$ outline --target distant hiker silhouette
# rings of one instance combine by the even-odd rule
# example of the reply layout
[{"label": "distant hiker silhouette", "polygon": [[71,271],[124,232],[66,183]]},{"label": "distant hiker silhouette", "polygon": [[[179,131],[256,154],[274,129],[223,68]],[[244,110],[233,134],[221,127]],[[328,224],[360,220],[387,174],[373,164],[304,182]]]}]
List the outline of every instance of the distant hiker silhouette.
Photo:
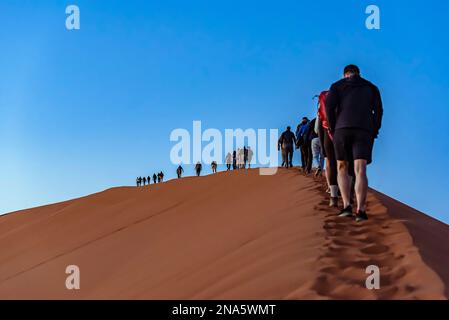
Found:
[{"label": "distant hiker silhouette", "polygon": [[181,165],[179,165],[176,171],[178,179],[180,179],[182,176],[182,172],[183,174],[184,170]]},{"label": "distant hiker silhouette", "polygon": [[147,177],[148,185],[150,185],[151,181],[151,177],[149,176]]},{"label": "distant hiker silhouette", "polygon": [[143,186],[145,186],[146,182],[146,178],[144,176],[142,180],[143,180]]},{"label": "distant hiker silhouette", "polygon": [[237,168],[239,169],[243,168],[244,157],[244,153],[243,149],[239,148],[238,147],[237,154]]},{"label": "distant hiker silhouette", "polygon": [[160,182],[163,182],[164,174],[162,171],[159,173],[160,177]]},{"label": "distant hiker silhouette", "polygon": [[136,184],[138,188],[140,185],[139,177],[136,178]]},{"label": "distant hiker silhouette", "polygon": [[197,162],[196,166],[195,164],[195,169],[197,176],[200,176],[202,168],[202,164],[199,162]]},{"label": "distant hiker silhouette", "polygon": [[253,152],[250,146],[249,148],[248,146],[247,151],[247,156],[248,168],[251,168],[251,164],[253,156]]},{"label": "distant hiker silhouette", "polygon": [[243,168],[246,168],[246,166],[248,159],[248,150],[245,146],[243,149]]},{"label": "distant hiker silhouette", "polygon": [[233,158],[231,153],[229,151],[227,155],[226,154],[225,162],[227,167],[227,171],[229,171],[233,162]]},{"label": "distant hiker silhouette", "polygon": [[153,174],[153,181],[155,185],[157,182],[157,178],[159,178],[155,175],[157,174]]},{"label": "distant hiker silhouette", "polygon": [[278,150],[281,150],[282,152],[283,163],[285,163],[286,168],[291,167],[292,167],[293,150],[295,143],[296,145],[296,140],[295,136],[292,131],[291,133],[291,128],[289,125],[286,130],[281,135],[278,141]]},{"label": "distant hiker silhouette", "polygon": [[217,171],[217,163],[216,161],[212,161],[211,166],[213,174],[214,173],[218,172]]}]

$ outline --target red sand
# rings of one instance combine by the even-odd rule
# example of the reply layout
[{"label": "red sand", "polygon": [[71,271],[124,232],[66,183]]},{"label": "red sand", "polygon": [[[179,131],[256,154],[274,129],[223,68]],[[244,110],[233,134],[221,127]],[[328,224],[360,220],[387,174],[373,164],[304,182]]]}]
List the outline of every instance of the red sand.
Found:
[{"label": "red sand", "polygon": [[[312,179],[301,176],[297,169],[281,170],[275,176],[260,176],[256,170],[221,173],[201,178],[191,177],[141,188],[129,187],[114,188],[82,198],[47,206],[21,211],[0,217],[0,299],[283,299],[445,299],[449,297],[449,258],[445,247],[449,242],[448,226],[374,191],[369,194],[368,209],[371,220],[361,224],[335,216],[336,210],[327,208],[321,184]],[[379,265],[381,274],[381,290],[365,289],[365,268],[372,264]],[[81,272],[81,290],[66,290],[66,265],[79,265]]]}]

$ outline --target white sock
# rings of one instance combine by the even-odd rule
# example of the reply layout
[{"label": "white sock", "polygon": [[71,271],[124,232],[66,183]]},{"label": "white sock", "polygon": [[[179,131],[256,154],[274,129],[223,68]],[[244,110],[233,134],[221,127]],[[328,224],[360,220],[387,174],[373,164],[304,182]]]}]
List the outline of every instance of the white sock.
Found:
[{"label": "white sock", "polygon": [[336,198],[338,197],[338,186],[336,185],[331,185],[330,188],[331,193],[331,197]]}]

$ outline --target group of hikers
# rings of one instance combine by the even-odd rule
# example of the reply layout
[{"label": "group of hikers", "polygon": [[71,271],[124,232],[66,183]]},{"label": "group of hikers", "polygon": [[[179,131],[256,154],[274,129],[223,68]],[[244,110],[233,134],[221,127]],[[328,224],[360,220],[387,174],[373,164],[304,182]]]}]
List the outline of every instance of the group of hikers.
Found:
[{"label": "group of hikers", "polygon": [[[231,170],[231,166],[233,170],[244,169],[248,166],[250,169],[252,159],[254,154],[250,146],[246,147],[245,145],[243,148],[239,148],[231,153],[232,152],[228,152],[225,158],[226,168],[227,166],[227,171]],[[203,167],[201,162],[197,162],[194,168],[196,176],[200,176]],[[181,178],[184,171],[183,166],[179,165],[176,171],[178,179]],[[216,161],[212,161],[211,164],[212,173],[217,173],[218,165]]]},{"label": "group of hikers", "polygon": [[[136,180],[136,184],[138,187],[141,186],[145,186],[146,184],[150,185],[151,181],[151,177],[150,176],[146,177],[145,176],[143,177],[137,177]],[[154,184],[163,182],[164,177],[164,173],[162,171],[158,173],[154,173],[152,177],[153,181]]]},{"label": "group of hikers", "polygon": [[[227,167],[227,171],[231,170],[231,165],[234,170],[239,169],[243,169],[247,167],[250,168],[253,156],[253,152],[251,148],[244,146],[243,148],[239,148],[231,153],[230,151],[226,156],[225,161]],[[135,180],[138,187],[143,185],[144,186],[151,183],[151,177],[150,176],[146,177],[139,177]],[[157,174],[153,174],[153,184],[163,182],[164,175],[162,171]],[[201,162],[197,162],[194,168],[196,176],[200,176],[202,171],[203,167]],[[177,178],[181,179],[184,172],[184,169],[180,163],[176,170]],[[218,165],[217,161],[212,161],[211,164],[212,173],[217,173]]]},{"label": "group of hikers", "polygon": [[342,79],[333,84],[328,91],[322,91],[318,97],[318,110],[315,118],[310,121],[307,117],[303,117],[294,134],[289,126],[281,135],[278,142],[278,149],[282,151],[283,167],[292,167],[293,148],[300,149],[302,171],[307,175],[315,168],[315,175],[321,175],[324,169],[330,197],[329,206],[338,208],[338,199],[341,194],[343,209],[339,212],[339,217],[355,217],[352,208],[354,196],[356,201],[356,211],[355,218],[357,222],[369,219],[366,213],[366,199],[368,188],[368,182],[366,170],[368,164],[372,163],[372,153],[374,141],[378,136],[382,124],[383,110],[381,96],[379,90],[375,85],[361,77],[359,68],[354,65],[347,65],[344,70]]},{"label": "group of hikers", "polygon": [[[197,162],[194,167],[196,175],[199,176],[201,175],[202,167],[202,166],[201,162]],[[179,165],[176,171],[178,179],[182,178],[182,174],[184,173],[184,170],[182,166],[180,165]],[[211,164],[212,172],[216,174],[217,170],[218,165],[216,161],[212,161]]]},{"label": "group of hikers", "polygon": [[[321,92],[318,96],[318,109],[315,117],[311,120],[304,116],[293,134],[290,126],[282,133],[278,141],[278,150],[282,151],[282,166],[287,168],[292,167],[294,149],[300,149],[301,157],[301,169],[306,174],[310,174],[314,167],[316,176],[320,176],[324,171],[330,197],[329,207],[338,207],[339,195],[342,199],[343,207],[339,214],[340,217],[354,217],[357,222],[367,220],[366,207],[366,200],[368,188],[367,167],[372,161],[372,153],[374,141],[378,136],[382,124],[383,108],[379,90],[375,85],[361,77],[359,68],[354,65],[349,65],[344,68],[342,79],[334,83],[328,91]],[[251,148],[245,146],[227,154],[225,160],[227,171],[239,169],[250,168],[253,152]],[[137,187],[151,182],[150,177],[137,177]],[[153,183],[163,181],[164,173],[153,174]],[[195,172],[197,176],[201,175],[202,165],[199,161],[195,166]],[[178,179],[182,177],[184,170],[180,164],[176,171]],[[211,165],[213,174],[217,172],[217,162],[213,161]],[[352,212],[355,195],[356,215]]]},{"label": "group of hikers", "polygon": [[248,168],[251,168],[251,163],[254,153],[250,146],[246,147],[245,145],[243,148],[237,148],[239,149],[233,151],[232,154],[228,152],[225,158],[226,168],[227,166],[227,171],[231,170],[231,165],[233,170],[241,169],[245,169],[248,164]]}]

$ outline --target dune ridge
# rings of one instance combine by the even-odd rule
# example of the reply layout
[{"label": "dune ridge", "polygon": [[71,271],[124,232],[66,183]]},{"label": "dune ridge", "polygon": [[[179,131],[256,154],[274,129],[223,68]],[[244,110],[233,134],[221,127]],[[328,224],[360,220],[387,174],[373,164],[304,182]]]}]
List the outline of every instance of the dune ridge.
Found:
[{"label": "dune ridge", "polygon": [[[0,299],[448,299],[448,263],[442,243],[425,240],[428,235],[449,240],[448,227],[375,191],[369,192],[368,205],[371,220],[361,225],[335,216],[336,210],[327,207],[322,181],[300,175],[297,169],[281,170],[274,176],[261,176],[255,169],[220,173],[204,177],[190,177],[144,187],[117,187],[85,197],[51,205],[21,211],[0,217]],[[365,289],[365,267],[371,264],[379,265],[381,272],[381,290]],[[65,267],[74,264],[81,269],[81,290],[66,290],[65,285]]]}]

